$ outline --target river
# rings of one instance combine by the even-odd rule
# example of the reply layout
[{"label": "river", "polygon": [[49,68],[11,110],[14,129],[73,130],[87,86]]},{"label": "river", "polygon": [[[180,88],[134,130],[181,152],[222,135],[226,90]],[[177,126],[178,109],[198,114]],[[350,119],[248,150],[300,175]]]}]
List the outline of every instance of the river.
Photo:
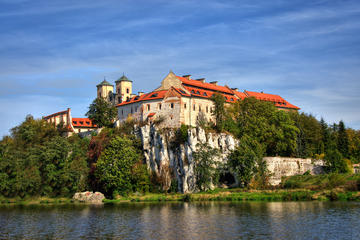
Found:
[{"label": "river", "polygon": [[6,206],[0,206],[0,239],[348,239],[360,239],[360,203],[354,202],[243,202],[235,203],[209,202],[207,203],[145,203],[107,204],[99,206],[79,205],[62,205]]}]

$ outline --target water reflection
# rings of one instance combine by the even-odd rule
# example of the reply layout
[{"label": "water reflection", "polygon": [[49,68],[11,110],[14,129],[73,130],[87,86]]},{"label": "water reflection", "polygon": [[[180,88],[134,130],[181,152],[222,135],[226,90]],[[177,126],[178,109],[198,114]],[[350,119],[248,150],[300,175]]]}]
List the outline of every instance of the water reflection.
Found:
[{"label": "water reflection", "polygon": [[210,202],[208,203],[168,203],[162,204],[152,203],[144,204],[140,203],[97,206],[78,205],[9,207],[4,206],[0,207],[0,239],[7,238],[17,238],[84,239],[95,238],[118,239],[265,239],[360,239],[360,231],[357,227],[360,223],[360,203],[330,202],[293,202],[283,203],[279,202],[265,203],[246,202],[242,203],[224,203]]}]

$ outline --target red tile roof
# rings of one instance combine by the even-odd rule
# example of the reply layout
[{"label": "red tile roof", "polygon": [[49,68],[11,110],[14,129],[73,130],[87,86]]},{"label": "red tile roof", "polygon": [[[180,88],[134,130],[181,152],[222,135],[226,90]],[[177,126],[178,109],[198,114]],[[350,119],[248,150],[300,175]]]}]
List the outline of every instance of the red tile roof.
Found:
[{"label": "red tile roof", "polygon": [[229,88],[225,86],[219,86],[214,84],[208,83],[204,83],[200,81],[196,80],[190,80],[186,78],[178,76],[175,76],[179,79],[180,79],[185,86],[187,85],[200,88],[216,91],[229,94],[232,94],[232,90]]},{"label": "red tile roof", "polygon": [[43,119],[47,119],[52,117],[60,115],[67,114],[68,110],[64,110],[66,111],[62,111],[55,113],[54,113],[50,115],[42,117]]},{"label": "red tile roof", "polygon": [[244,93],[249,97],[254,97],[259,100],[272,102],[274,103],[276,107],[286,108],[297,109],[301,109],[296,106],[291,104],[281,97],[282,96],[277,95],[259,92],[247,91],[245,89]]},{"label": "red tile roof", "polygon": [[152,117],[157,113],[152,113],[148,114],[147,118],[148,117]]},{"label": "red tile roof", "polygon": [[73,127],[89,127],[93,128],[97,127],[96,125],[92,123],[92,121],[88,118],[72,118],[72,123]]},{"label": "red tile roof", "polygon": [[160,91],[156,91],[141,95],[142,96],[135,96],[127,101],[125,101],[115,106],[121,106],[126,105],[132,103],[133,103],[150,100],[158,99],[162,99],[168,91],[169,90],[162,90]]},{"label": "red tile roof", "polygon": [[[296,106],[291,104],[284,99],[278,95],[248,91],[241,92],[231,89],[226,86],[220,86],[209,83],[204,83],[200,81],[196,80],[190,80],[184,77],[176,76],[181,81],[183,86],[189,93],[188,93],[182,89],[171,87],[183,96],[194,97],[209,98],[215,93],[222,94],[228,103],[232,103],[237,101],[238,99],[242,100],[247,97],[254,97],[260,100],[272,102],[276,105],[275,106],[280,108],[301,109]],[[151,100],[158,99],[163,99],[169,90],[162,90],[148,93],[141,96],[135,96],[129,100],[121,103],[117,105],[117,107],[133,103]]]}]

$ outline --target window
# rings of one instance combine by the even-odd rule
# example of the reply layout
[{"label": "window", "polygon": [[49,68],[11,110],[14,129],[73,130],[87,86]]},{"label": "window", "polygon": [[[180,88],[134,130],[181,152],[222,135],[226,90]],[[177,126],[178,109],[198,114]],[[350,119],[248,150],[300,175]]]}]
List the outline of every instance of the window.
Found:
[{"label": "window", "polygon": [[191,90],[191,93],[194,94],[196,92],[193,90]]},{"label": "window", "polygon": [[84,122],[82,121],[80,121],[80,123],[82,126]]},{"label": "window", "polygon": [[158,96],[158,93],[155,93],[151,95],[150,98],[153,98]]},{"label": "window", "polygon": [[135,112],[137,112],[137,107],[135,107]]},{"label": "window", "polygon": [[79,134],[81,130],[79,128],[78,130]]},{"label": "window", "polygon": [[123,109],[121,110],[122,114],[123,116],[124,114]]},{"label": "window", "polygon": [[200,95],[200,92],[198,91],[195,93]]},{"label": "window", "polygon": [[150,108],[150,104],[147,104],[147,109],[149,112]]},{"label": "window", "polygon": [[186,107],[186,102],[184,105],[184,109],[186,109],[187,105]]},{"label": "window", "polygon": [[174,107],[174,103],[171,103],[170,106],[173,110]]},{"label": "window", "polygon": [[160,102],[158,105],[158,109],[161,110],[162,106]]},{"label": "window", "polygon": [[206,106],[206,113],[208,113],[208,106]]},{"label": "window", "polygon": [[204,91],[203,96],[208,96],[206,92],[205,93]]},{"label": "window", "polygon": [[193,111],[195,111],[196,107],[194,103],[193,107]]},{"label": "window", "polygon": [[201,113],[201,105],[199,105],[199,110]]},{"label": "window", "polygon": [[229,100],[228,99],[225,95],[224,99],[225,97],[225,100]]},{"label": "window", "polygon": [[127,88],[126,91],[126,93],[129,93],[129,88]]},{"label": "window", "polygon": [[88,121],[85,122],[87,123],[85,124],[90,125],[90,122]]},{"label": "window", "polygon": [[73,121],[73,124],[77,124],[77,121]]}]

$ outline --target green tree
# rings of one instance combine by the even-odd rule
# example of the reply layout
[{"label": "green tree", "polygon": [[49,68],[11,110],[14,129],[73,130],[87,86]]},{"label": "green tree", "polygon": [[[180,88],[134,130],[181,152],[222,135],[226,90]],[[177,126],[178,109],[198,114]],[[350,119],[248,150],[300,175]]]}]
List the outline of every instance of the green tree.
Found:
[{"label": "green tree", "polygon": [[259,171],[265,178],[266,169],[265,171],[266,165],[263,161],[263,155],[264,151],[262,146],[254,139],[250,137],[245,135],[239,140],[239,144],[235,150],[228,156],[228,162],[229,168],[235,175],[239,183],[246,187],[247,187],[254,176],[258,170],[257,171],[256,164],[260,165]]},{"label": "green tree", "polygon": [[348,136],[346,131],[345,126],[343,121],[340,121],[338,127],[338,134],[337,143],[337,147],[341,154],[345,157],[349,157],[349,141]]},{"label": "green tree", "polygon": [[214,108],[212,113],[215,118],[216,129],[220,132],[222,131],[224,127],[225,115],[225,100],[223,95],[219,94],[213,94],[211,98],[214,104]]},{"label": "green tree", "polygon": [[201,191],[209,190],[212,184],[218,184],[219,174],[217,170],[218,164],[215,159],[220,155],[220,151],[211,147],[206,143],[197,143],[197,149],[199,150],[193,152],[194,166],[194,173],[197,187]]},{"label": "green tree", "polygon": [[324,159],[328,170],[329,172],[340,173],[347,173],[351,172],[351,170],[346,160],[342,155],[337,149],[331,149],[327,151],[325,155],[325,159]]},{"label": "green tree", "polygon": [[86,114],[93,122],[95,124],[99,127],[112,127],[114,123],[114,121],[117,115],[117,111],[115,107],[104,99],[102,98],[96,98],[91,104],[89,107],[89,111]]},{"label": "green tree", "polygon": [[109,144],[101,154],[99,159],[96,164],[95,176],[96,176],[99,182],[102,189],[107,195],[111,196],[115,191],[119,193],[125,194],[133,190],[132,181],[132,170],[134,165],[141,159],[141,155],[138,151],[133,145],[132,141],[125,137],[116,136],[111,140]]}]

